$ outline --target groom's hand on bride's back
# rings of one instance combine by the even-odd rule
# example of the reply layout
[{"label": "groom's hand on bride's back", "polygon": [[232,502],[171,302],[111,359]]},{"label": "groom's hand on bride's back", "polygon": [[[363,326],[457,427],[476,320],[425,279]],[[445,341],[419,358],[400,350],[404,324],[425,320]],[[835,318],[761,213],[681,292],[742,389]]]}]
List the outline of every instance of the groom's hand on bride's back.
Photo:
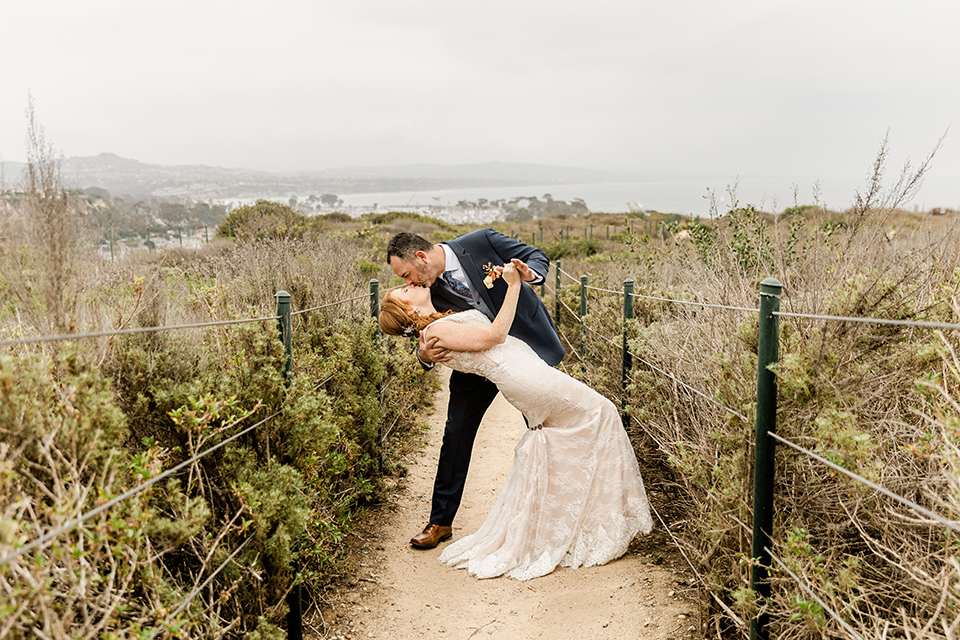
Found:
[{"label": "groom's hand on bride's back", "polygon": [[418,357],[422,363],[433,363],[444,362],[450,360],[449,350],[437,346],[438,337],[433,337],[426,340],[421,332],[418,348]]}]

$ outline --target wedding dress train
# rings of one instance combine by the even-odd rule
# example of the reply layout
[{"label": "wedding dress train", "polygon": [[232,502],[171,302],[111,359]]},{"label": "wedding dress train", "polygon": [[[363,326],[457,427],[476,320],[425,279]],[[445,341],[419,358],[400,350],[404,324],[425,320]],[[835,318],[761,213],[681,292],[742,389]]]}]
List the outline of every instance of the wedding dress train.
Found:
[{"label": "wedding dress train", "polygon": [[[483,352],[451,352],[452,360],[443,363],[458,371],[479,374],[494,382],[508,401],[526,416],[529,428],[515,448],[515,458],[504,487],[490,514],[476,532],[448,545],[441,554],[439,560],[481,578],[505,575],[522,581],[545,575],[559,566],[572,567],[601,565],[621,556],[637,533],[649,533],[652,527],[649,505],[633,449],[614,404],[589,387],[546,364],[523,342],[509,336],[505,342]],[[491,322],[479,311],[466,311],[438,321],[488,326]]]}]

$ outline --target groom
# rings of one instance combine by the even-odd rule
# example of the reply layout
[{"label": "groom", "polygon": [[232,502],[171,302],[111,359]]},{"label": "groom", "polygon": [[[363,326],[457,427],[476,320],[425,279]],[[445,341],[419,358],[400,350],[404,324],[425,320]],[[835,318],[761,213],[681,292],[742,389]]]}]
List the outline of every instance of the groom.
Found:
[{"label": "groom", "polygon": [[[541,283],[548,272],[549,260],[542,251],[519,242],[489,228],[468,233],[454,240],[434,244],[413,233],[397,233],[388,243],[387,260],[392,270],[409,285],[430,287],[433,303],[438,311],[478,309],[493,321],[503,302],[507,287],[487,288],[484,283],[486,271],[518,258],[523,264],[518,267],[522,280],[531,284]],[[448,412],[432,499],[432,508],[428,526],[410,541],[415,548],[429,549],[452,536],[452,523],[460,504],[477,430],[485,412],[498,392],[495,385],[481,376],[454,371],[451,375]],[[548,312],[532,287],[522,287],[515,319],[509,333],[528,344],[542,359],[552,366],[558,364],[565,353]],[[436,339],[426,342],[421,338],[417,355],[426,369],[449,358],[446,351],[435,346]]]}]

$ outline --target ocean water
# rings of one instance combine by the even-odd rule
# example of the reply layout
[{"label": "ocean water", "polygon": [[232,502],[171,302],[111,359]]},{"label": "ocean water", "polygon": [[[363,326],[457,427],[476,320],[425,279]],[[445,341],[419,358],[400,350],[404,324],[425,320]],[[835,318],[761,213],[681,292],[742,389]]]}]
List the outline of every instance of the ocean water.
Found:
[{"label": "ocean water", "polygon": [[[739,179],[732,177],[728,179],[719,178],[656,180],[629,182],[459,189],[416,192],[341,194],[345,205],[359,207],[399,208],[437,205],[452,206],[462,200],[474,202],[481,198],[493,200],[532,196],[542,199],[548,193],[555,199],[568,201],[581,197],[592,212],[619,213],[635,209],[703,216],[711,215],[710,196],[712,192],[718,213],[724,213],[735,204],[741,206],[752,205],[765,211],[778,212],[792,206],[819,203],[833,210],[844,210],[854,204],[857,192],[866,193],[866,180],[792,180],[785,178]],[[960,178],[931,177],[926,180],[918,193],[904,208],[923,211],[935,207],[960,209]]]}]

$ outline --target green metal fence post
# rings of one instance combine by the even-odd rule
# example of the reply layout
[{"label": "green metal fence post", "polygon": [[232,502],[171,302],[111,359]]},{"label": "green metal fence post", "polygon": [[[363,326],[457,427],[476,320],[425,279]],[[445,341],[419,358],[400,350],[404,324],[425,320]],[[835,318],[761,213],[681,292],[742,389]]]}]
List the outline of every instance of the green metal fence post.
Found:
[{"label": "green metal fence post", "polygon": [[[779,330],[778,317],[772,314],[779,310],[782,285],[776,278],[767,278],[761,284],[759,329],[757,399],[755,442],[755,467],[753,513],[752,555],[754,562],[751,569],[751,587],[761,601],[770,597],[771,592],[768,576],[771,557],[768,551],[773,523],[774,469],[775,440],[767,434],[776,431],[777,386],[776,375],[769,369],[778,362]],[[767,614],[761,613],[751,620],[750,640],[766,640],[769,636]]]},{"label": "green metal fence post", "polygon": [[585,351],[584,347],[585,343],[585,326],[584,317],[587,313],[587,287],[588,279],[587,275],[581,275],[580,284],[580,349],[581,361],[585,356]]},{"label": "green metal fence post", "polygon": [[[370,290],[370,311],[371,315],[374,319],[378,319],[379,315],[379,281],[376,279],[371,279],[369,284]],[[379,337],[380,332],[378,323],[375,328],[375,337]]]},{"label": "green metal fence post", "polygon": [[287,599],[289,609],[287,619],[287,636],[288,640],[302,640],[303,636],[302,611],[302,607],[301,584],[298,580],[292,587]]},{"label": "green metal fence post", "polygon": [[[275,294],[276,306],[276,314],[278,318],[278,329],[280,338],[287,356],[284,369],[285,373],[285,381],[288,386],[292,379],[292,329],[290,305],[291,297],[288,292],[281,290]],[[299,578],[295,575],[293,584],[287,598],[288,609],[287,622],[287,636],[289,640],[302,640],[303,635],[301,587]],[[294,567],[295,573],[299,573],[295,562]]]},{"label": "green metal fence post", "polygon": [[539,229],[540,235],[539,233],[540,243],[539,247],[543,245],[543,226],[544,225],[540,224]]},{"label": "green metal fence post", "polygon": [[555,277],[555,296],[554,305],[555,307],[554,320],[558,329],[560,325],[560,303],[561,269],[561,260],[556,260]]},{"label": "green metal fence post", "polygon": [[[379,297],[379,281],[376,279],[371,279],[369,284],[370,290],[370,312],[375,321],[378,321],[380,308]],[[381,474],[384,469],[384,444],[382,420],[378,427],[378,463]],[[378,399],[382,404],[382,389],[383,379],[377,381],[377,387]],[[375,322],[374,335],[374,340],[379,340],[380,336],[380,330],[379,323]]]},{"label": "green metal fence post", "polygon": [[623,319],[622,370],[622,388],[621,415],[625,429],[629,422],[629,418],[627,414],[627,391],[629,372],[632,366],[632,357],[628,349],[628,341],[627,337],[628,325],[628,321],[633,319],[634,312],[633,307],[633,301],[634,281],[627,278],[624,282]]},{"label": "green metal fence post", "polygon": [[292,374],[292,330],[290,306],[291,295],[285,291],[280,291],[275,294],[276,304],[276,315],[279,316],[278,321],[278,328],[287,358],[285,365],[285,375],[288,382]]},{"label": "green metal fence post", "polygon": [[535,230],[532,234],[531,246],[536,246],[536,233]]}]

